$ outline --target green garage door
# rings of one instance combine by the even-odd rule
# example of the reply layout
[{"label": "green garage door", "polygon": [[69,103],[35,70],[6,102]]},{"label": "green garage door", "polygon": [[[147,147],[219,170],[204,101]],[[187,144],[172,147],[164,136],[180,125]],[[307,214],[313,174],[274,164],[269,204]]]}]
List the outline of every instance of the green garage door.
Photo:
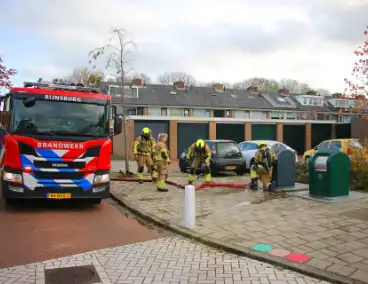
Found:
[{"label": "green garage door", "polygon": [[186,151],[190,145],[196,141],[198,139],[208,139],[209,135],[209,127],[208,123],[178,123],[177,128],[177,147],[178,157],[180,157],[180,155],[184,150]]},{"label": "green garage door", "polygon": [[217,123],[216,126],[216,139],[222,139],[231,140],[236,142],[239,143],[244,141],[244,124],[223,124]]},{"label": "green garage door", "polygon": [[276,125],[256,124],[252,124],[252,140],[276,140]]},{"label": "green garage door", "polygon": [[284,125],[283,133],[284,137],[283,138],[283,142],[287,145],[296,150],[299,155],[303,154],[306,149],[305,148],[305,125]]},{"label": "green garage door", "polygon": [[349,123],[347,124],[336,124],[336,139],[352,138],[351,137],[351,124]]},{"label": "green garage door", "polygon": [[[145,126],[146,127],[150,128],[154,137],[156,141],[158,137],[159,132],[160,133],[167,133],[169,136],[169,122],[167,121],[155,121],[151,120],[145,121],[141,120],[137,120],[134,127],[135,137],[141,135],[142,130]],[[169,148],[169,140],[168,138],[167,145]]]},{"label": "green garage door", "polygon": [[331,124],[312,124],[312,147],[315,147],[323,141],[331,139]]}]

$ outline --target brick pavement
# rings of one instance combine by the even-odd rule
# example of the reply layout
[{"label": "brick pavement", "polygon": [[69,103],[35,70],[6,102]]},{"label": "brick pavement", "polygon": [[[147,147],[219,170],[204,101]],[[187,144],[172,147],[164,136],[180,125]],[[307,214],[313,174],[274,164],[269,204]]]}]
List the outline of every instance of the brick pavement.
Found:
[{"label": "brick pavement", "polygon": [[[356,280],[368,282],[368,200],[364,199],[335,204],[328,204],[292,197],[287,197],[281,193],[277,194],[230,189],[213,188],[198,191],[196,196],[197,224],[194,232],[205,238],[210,238],[219,242],[241,247],[246,251],[258,243],[266,243],[278,248],[287,250],[297,253],[304,253],[312,258],[309,262],[300,266],[306,269],[330,273]],[[158,193],[152,184],[137,185],[136,183],[120,183],[114,182],[111,187],[114,195],[135,208],[143,211],[162,220],[168,224],[183,225],[184,203],[184,191],[170,186],[168,193]]]},{"label": "brick pavement", "polygon": [[327,283],[286,270],[282,270],[272,266],[247,258],[221,252],[196,243],[191,242],[181,237],[170,237],[156,240],[104,249],[61,258],[4,269],[0,269],[0,283],[33,284],[31,283],[41,284],[45,283],[44,270],[48,269],[84,265],[94,265],[100,277],[102,283],[130,283],[134,284],[143,283],[165,284],[170,283],[220,283],[224,284],[231,283],[264,284],[302,284]]}]

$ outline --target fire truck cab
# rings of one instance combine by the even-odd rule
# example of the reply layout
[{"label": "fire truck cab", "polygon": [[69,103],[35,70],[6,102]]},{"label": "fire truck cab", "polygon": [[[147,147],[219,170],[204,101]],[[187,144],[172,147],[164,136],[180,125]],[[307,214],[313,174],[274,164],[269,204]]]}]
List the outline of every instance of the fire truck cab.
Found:
[{"label": "fire truck cab", "polygon": [[0,163],[2,195],[6,202],[11,204],[18,199],[36,198],[45,199],[87,199],[92,203],[100,203],[102,198],[108,198],[110,185],[111,154],[112,148],[111,136],[120,134],[122,130],[122,118],[115,117],[116,108],[111,106],[111,99],[109,95],[103,94],[96,89],[72,85],[62,85],[38,82],[36,83],[25,83],[23,88],[12,88],[8,94],[3,98],[3,110],[1,114],[0,137]]}]

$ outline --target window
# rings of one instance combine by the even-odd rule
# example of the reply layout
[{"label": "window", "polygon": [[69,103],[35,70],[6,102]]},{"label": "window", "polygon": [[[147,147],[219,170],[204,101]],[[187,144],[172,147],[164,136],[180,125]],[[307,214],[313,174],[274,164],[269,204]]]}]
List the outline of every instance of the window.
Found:
[{"label": "window", "polygon": [[142,107],[139,107],[135,108],[127,108],[127,115],[130,116],[140,116],[144,115],[144,108]]},{"label": "window", "polygon": [[287,102],[284,98],[280,97],[277,97],[277,100],[282,103],[287,103]]},{"label": "window", "polygon": [[242,151],[247,150],[257,150],[258,148],[257,144],[249,142],[245,142],[240,144],[239,145]]},{"label": "window", "polygon": [[214,110],[214,117],[222,118],[225,117],[225,111],[223,110]]},{"label": "window", "polygon": [[225,113],[225,115],[227,118],[232,117],[232,111],[230,110],[226,110]]},{"label": "window", "polygon": [[248,119],[250,119],[250,111],[244,111],[244,117]]},{"label": "window", "polygon": [[349,146],[352,148],[358,148],[362,149],[363,147],[361,143],[357,140],[351,139],[353,140],[348,140]]},{"label": "window", "polygon": [[167,108],[161,108],[161,116],[167,116]]},{"label": "window", "polygon": [[175,108],[170,108],[170,116],[183,116],[183,109]]},{"label": "window", "polygon": [[262,112],[262,119],[268,119],[268,113],[266,112]]},{"label": "window", "polygon": [[281,114],[280,112],[271,112],[270,114],[270,118],[273,119],[279,119]]},{"label": "window", "polygon": [[341,149],[342,145],[341,141],[332,141],[330,145],[332,146],[339,147],[337,148]]},{"label": "window", "polygon": [[242,153],[240,151],[239,147],[236,143],[232,142],[218,142],[217,145],[217,157],[228,158],[234,158],[241,157],[242,155]]},{"label": "window", "polygon": [[291,113],[287,112],[285,115],[286,119],[296,119],[296,113]]},{"label": "window", "polygon": [[190,116],[190,109],[184,109],[184,116],[187,116],[185,117]]},{"label": "window", "polygon": [[159,108],[149,107],[148,110],[148,115],[151,116],[161,116],[161,108]]},{"label": "window", "polygon": [[205,110],[205,116],[207,117],[211,117],[211,111],[209,110]]},{"label": "window", "polygon": [[193,116],[196,117],[206,117],[206,110],[204,109],[193,109]]}]

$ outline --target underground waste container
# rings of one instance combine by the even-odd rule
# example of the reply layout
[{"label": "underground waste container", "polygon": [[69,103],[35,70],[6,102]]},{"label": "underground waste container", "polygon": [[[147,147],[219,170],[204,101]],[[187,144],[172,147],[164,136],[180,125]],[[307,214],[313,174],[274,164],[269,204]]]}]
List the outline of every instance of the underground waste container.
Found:
[{"label": "underground waste container", "polygon": [[277,159],[276,163],[273,168],[272,177],[272,181],[275,183],[276,187],[290,187],[295,185],[296,175],[296,157],[294,153],[286,148],[283,144],[277,144],[271,148],[275,153],[277,155]]},{"label": "underground waste container", "polygon": [[349,156],[341,151],[333,152],[335,151],[323,152],[319,150],[309,161],[309,192],[311,196],[328,197],[336,197],[349,195],[351,172],[351,164]]}]

